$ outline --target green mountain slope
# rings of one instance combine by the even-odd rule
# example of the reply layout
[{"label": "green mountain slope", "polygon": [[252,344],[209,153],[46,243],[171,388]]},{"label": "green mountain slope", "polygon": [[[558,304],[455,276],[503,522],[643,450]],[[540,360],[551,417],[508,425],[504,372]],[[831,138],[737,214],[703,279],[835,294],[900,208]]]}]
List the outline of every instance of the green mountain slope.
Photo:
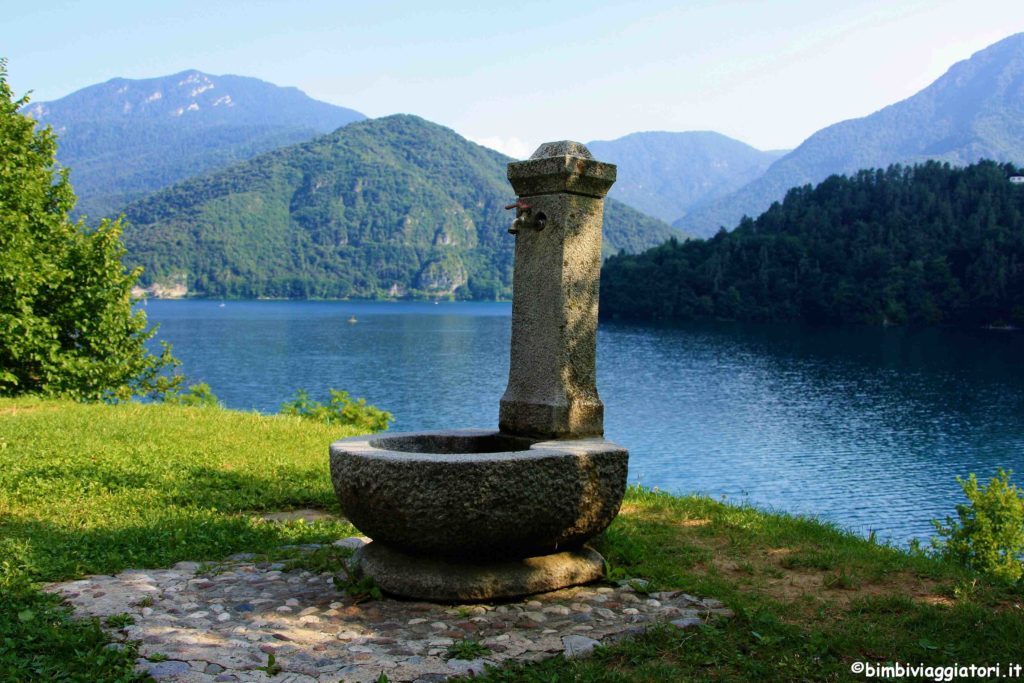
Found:
[{"label": "green mountain slope", "polygon": [[638,255],[619,255],[608,260],[602,272],[601,315],[612,318],[651,320],[681,320],[704,318],[775,321],[791,320],[869,324],[1024,325],[1024,184],[1009,181],[1022,170],[988,160],[962,169],[931,161],[915,167],[892,166],[886,171],[862,171],[852,177],[832,176],[816,187],[795,188],[756,220],[745,219],[734,231],[684,243],[671,242]]},{"label": "green mountain slope", "polygon": [[[512,216],[502,208],[514,198],[505,177],[507,157],[466,140],[450,130],[413,116],[399,115],[356,123],[307,143],[280,149],[209,175],[181,183],[128,206],[125,238],[131,263],[144,265],[143,283],[182,281],[194,295],[291,297],[448,296],[489,299],[510,294],[514,238],[506,232]],[[609,199],[605,221],[606,252],[643,249],[679,235],[667,225]]]},{"label": "green mountain slope", "polygon": [[647,214],[665,221],[672,221],[697,204],[719,198],[736,190],[758,177],[785,152],[781,151],[761,151],[742,142],[712,131],[692,131],[688,132],[638,132],[611,141],[594,141],[586,144],[596,158],[618,165],[618,179],[610,192],[611,196]]},{"label": "green mountain slope", "polygon": [[278,147],[304,141],[366,117],[356,111],[314,100],[295,88],[284,88],[253,78],[234,76],[214,76],[193,70],[163,77],[135,80],[119,78],[84,88],[56,101],[29,104],[24,113],[53,128],[59,135],[58,161],[72,169],[71,178],[79,198],[77,212],[97,217],[119,212],[128,202],[180,180],[248,158]]},{"label": "green mountain slope", "polygon": [[916,95],[863,118],[840,122],[816,133],[768,169],[764,175],[732,194],[692,210],[674,223],[676,227],[700,236],[711,236],[721,226],[732,229],[743,215],[756,216],[781,198],[789,188],[821,181],[834,173],[852,173],[862,168],[885,167],[894,163],[916,163],[930,158],[964,166],[984,158],[1024,164],[1024,32],[1007,38],[954,65],[944,75]]}]

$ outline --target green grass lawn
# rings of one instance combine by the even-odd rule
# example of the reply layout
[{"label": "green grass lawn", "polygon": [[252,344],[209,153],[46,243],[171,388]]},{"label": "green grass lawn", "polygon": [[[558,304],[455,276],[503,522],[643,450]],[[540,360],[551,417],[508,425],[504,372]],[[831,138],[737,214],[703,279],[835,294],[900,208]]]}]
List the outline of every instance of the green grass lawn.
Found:
[{"label": "green grass lawn", "polygon": [[[103,405],[32,399],[0,399],[0,680],[133,680],[134,651],[105,650],[106,638],[95,623],[71,621],[55,599],[38,591],[37,583],[137,567],[167,566],[181,560],[218,560],[237,552],[270,552],[284,544],[328,541],[355,533],[345,522],[277,523],[262,521],[260,512],[307,508],[338,512],[328,473],[327,445],[346,432],[296,418],[262,416],[225,410],[137,404]],[[722,600],[737,613],[735,618],[693,631],[656,630],[634,641],[599,650],[594,659],[578,662],[553,661],[489,673],[493,681],[868,680],[849,673],[852,662],[899,662],[925,665],[1024,663],[1024,596],[1019,588],[993,586],[948,563],[872,543],[814,521],[723,504],[701,497],[676,497],[635,489],[629,492],[621,514],[597,544],[609,561],[614,576],[646,577],[654,590],[673,588]]]}]

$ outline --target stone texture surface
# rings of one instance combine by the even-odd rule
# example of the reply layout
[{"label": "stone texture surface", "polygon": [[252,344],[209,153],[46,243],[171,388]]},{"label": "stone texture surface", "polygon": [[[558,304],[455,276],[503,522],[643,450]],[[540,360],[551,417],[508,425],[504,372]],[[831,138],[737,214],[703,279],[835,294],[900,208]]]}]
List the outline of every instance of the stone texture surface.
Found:
[{"label": "stone texture surface", "polygon": [[[47,589],[66,598],[78,616],[133,615],[135,624],[111,632],[118,641],[139,641],[138,671],[152,673],[158,680],[210,683],[218,681],[330,682],[371,682],[383,671],[391,682],[439,681],[507,663],[536,661],[556,656],[585,656],[595,643],[607,643],[639,633],[653,624],[677,621],[686,626],[732,615],[721,603],[673,591],[644,595],[627,585],[585,586],[539,595],[528,600],[502,604],[444,605],[386,599],[359,603],[334,588],[331,575],[300,570],[286,571],[281,563],[257,563],[243,559],[213,565],[210,571],[200,572],[201,563],[182,562],[169,569],[129,570],[114,576],[98,576],[50,585]],[[475,640],[490,652],[470,661],[446,658],[448,647],[462,640]],[[263,670],[271,653],[283,671],[271,677]],[[167,661],[151,662],[149,658],[163,654]],[[358,545],[358,539],[347,539],[341,546]]]},{"label": "stone texture surface", "polygon": [[353,561],[362,573],[372,576],[377,586],[389,593],[405,597],[451,602],[468,602],[517,597],[593,582],[604,577],[604,559],[600,554],[589,548],[515,560],[483,562],[456,562],[411,556],[398,552],[378,543],[371,543],[358,551]]},{"label": "stone texture surface", "polygon": [[[532,442],[527,450],[503,452],[451,452],[491,447],[503,438],[494,430],[457,430],[452,431],[351,438],[333,443],[330,450],[331,477],[344,515],[365,535],[405,553],[435,557],[490,560],[529,557],[577,547],[608,526],[617,513],[626,487],[628,451],[602,439]],[[410,442],[437,451],[428,453],[390,450],[386,447]]]},{"label": "stone texture surface", "polygon": [[603,435],[603,406],[596,388],[596,339],[604,196],[615,180],[615,166],[593,160],[583,144],[567,141],[542,145],[529,161],[510,163],[507,174],[521,203],[528,206],[516,220],[514,281],[509,382],[500,403],[499,428],[504,433],[545,438],[573,438]]},{"label": "stone texture surface", "polygon": [[566,156],[577,157],[587,159],[594,159],[588,148],[583,144],[575,141],[564,140],[558,141],[542,143],[534,153],[530,157],[531,160]]},{"label": "stone texture surface", "polygon": [[568,192],[602,199],[616,180],[617,169],[614,164],[597,161],[583,144],[569,141],[542,144],[529,160],[509,163],[507,176],[515,191],[520,197],[559,192]]}]

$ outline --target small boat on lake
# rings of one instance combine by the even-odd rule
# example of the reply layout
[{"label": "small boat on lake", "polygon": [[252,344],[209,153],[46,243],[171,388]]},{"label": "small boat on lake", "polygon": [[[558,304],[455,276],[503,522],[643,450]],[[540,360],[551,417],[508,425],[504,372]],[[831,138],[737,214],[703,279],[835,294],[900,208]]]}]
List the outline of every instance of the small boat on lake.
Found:
[{"label": "small boat on lake", "polygon": [[346,321],[350,324],[354,324],[358,322],[357,318],[353,315]]}]

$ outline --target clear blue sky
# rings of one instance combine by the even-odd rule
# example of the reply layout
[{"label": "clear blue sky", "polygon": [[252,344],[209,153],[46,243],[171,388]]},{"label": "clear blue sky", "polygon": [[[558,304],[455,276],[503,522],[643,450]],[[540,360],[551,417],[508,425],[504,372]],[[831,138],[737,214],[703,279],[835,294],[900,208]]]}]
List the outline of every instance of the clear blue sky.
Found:
[{"label": "clear blue sky", "polygon": [[116,77],[149,78],[194,68],[213,74],[240,74],[298,87],[314,97],[377,116],[410,112],[451,127],[467,137],[520,156],[551,139],[609,139],[640,130],[716,130],[764,149],[794,147],[817,129],[843,119],[862,116],[915,93],[955,63],[1001,38],[1024,30],[1024,4],[1019,0],[832,0],[568,2],[445,2],[329,1],[275,2],[219,0],[95,2],[53,1],[7,3],[0,26],[0,55],[8,58],[9,81],[19,94],[31,88],[34,101],[55,99],[88,85]]}]

